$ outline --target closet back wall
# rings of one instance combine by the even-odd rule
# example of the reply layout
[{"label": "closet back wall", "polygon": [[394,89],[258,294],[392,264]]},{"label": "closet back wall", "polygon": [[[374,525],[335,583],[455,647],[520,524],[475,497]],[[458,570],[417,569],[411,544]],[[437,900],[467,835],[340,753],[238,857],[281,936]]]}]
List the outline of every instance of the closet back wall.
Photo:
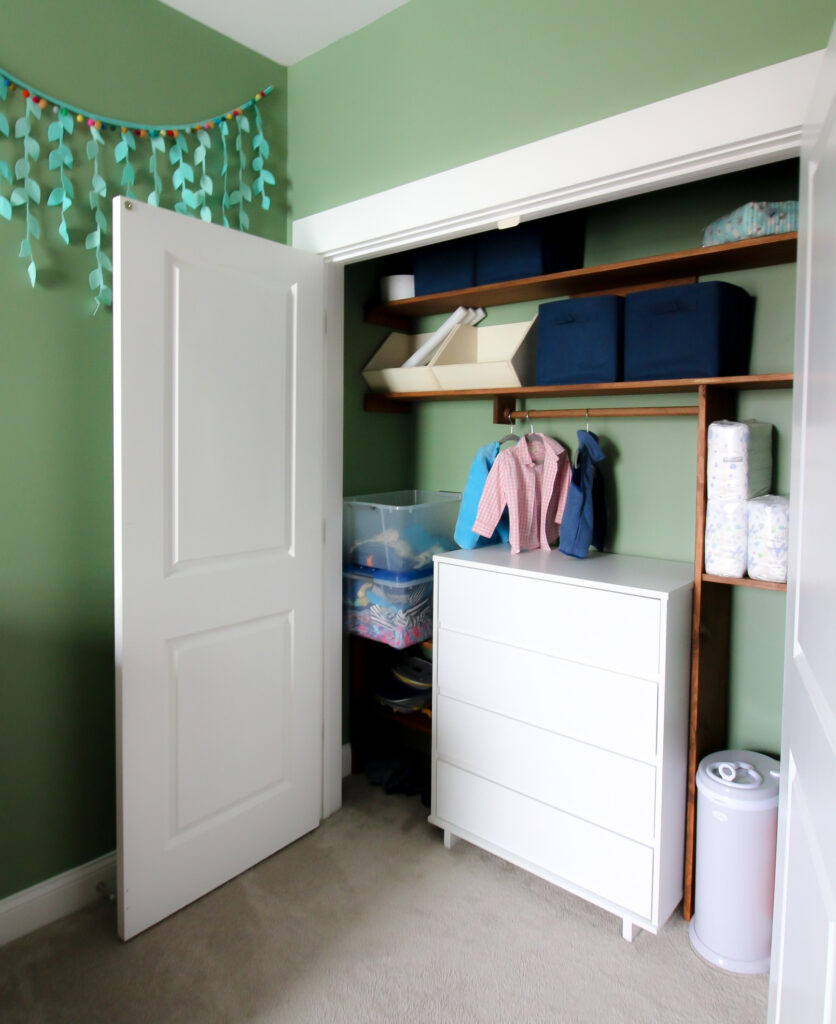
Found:
[{"label": "closet back wall", "polygon": [[[696,437],[694,418],[596,419],[589,422],[606,450],[611,520],[607,549],[622,553],[692,561],[694,540]],[[347,486],[361,478],[378,490],[404,486],[461,490],[475,449],[508,431],[492,424],[491,402],[424,402],[414,406],[414,436],[405,447],[389,456],[379,450],[411,418],[394,414],[358,414],[363,358],[347,346],[362,343],[366,359],[385,335],[384,329],[367,327],[347,338],[345,475]],[[798,197],[798,163],[790,161],[592,208],[588,212],[585,259],[587,266],[699,246],[705,224],[751,199]],[[773,751],[779,749],[785,596],[780,593],[734,588],[730,682],[730,741],[735,745]],[[751,373],[783,372],[792,368],[795,264],[724,275],[723,279],[739,284],[757,298]],[[738,413],[776,424],[778,439],[774,488],[785,495],[789,490],[791,391],[743,392]],[[537,427],[575,451],[577,429],[585,426],[584,420],[537,420]],[[490,309],[488,323],[523,321],[537,314],[537,304],[527,303]],[[693,394],[599,399],[596,404],[693,404]],[[366,264],[348,268],[347,292],[375,286]],[[584,401],[547,399],[531,402],[531,408],[578,407]],[[359,445],[360,437],[376,437],[378,448]],[[361,453],[378,450],[373,470]],[[442,317],[422,321],[422,329],[431,329]],[[349,325],[356,310],[346,313]]]},{"label": "closet back wall", "polygon": [[[45,234],[35,244],[39,285],[32,291],[18,249],[23,230],[20,211],[10,223],[0,218],[0,481],[0,795],[0,899],[115,849],[112,462],[112,314],[103,308],[95,317],[88,279],[92,254],[84,248],[87,198],[84,182],[84,131],[76,131],[73,143],[81,172],[76,181],[76,201],[68,216],[72,244],[67,248],[57,237],[58,212],[45,206],[54,172],[48,171],[44,145],[37,175],[45,199],[38,213]],[[3,3],[0,13],[0,64],[44,92],[97,113],[145,123],[180,123],[221,113],[272,83],[276,93],[260,107],[272,148],[270,162],[278,183],[270,213],[252,209],[253,231],[281,241],[286,237],[286,211],[281,200],[286,172],[286,70],[153,0],[124,0],[110,4],[87,0],[58,4],[53,0],[29,0],[24,4]],[[121,191],[110,145],[105,168],[109,198]],[[11,121],[11,101],[3,106]]]}]

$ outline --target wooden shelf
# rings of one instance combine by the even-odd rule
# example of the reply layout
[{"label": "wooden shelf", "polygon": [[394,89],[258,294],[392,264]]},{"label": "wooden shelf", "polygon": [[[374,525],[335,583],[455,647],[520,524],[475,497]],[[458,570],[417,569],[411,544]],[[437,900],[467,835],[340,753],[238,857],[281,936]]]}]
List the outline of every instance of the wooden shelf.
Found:
[{"label": "wooden shelf", "polygon": [[412,403],[418,401],[457,400],[488,398],[526,399],[531,398],[586,397],[628,395],[689,393],[698,392],[702,385],[735,391],[792,388],[793,373],[778,373],[729,377],[617,382],[597,384],[582,384],[555,386],[533,386],[510,388],[420,392],[378,393],[370,392],[364,396],[364,410],[369,411],[402,411]]},{"label": "wooden shelf", "polygon": [[740,578],[734,577],[726,577],[703,573],[701,578],[704,582],[778,591],[786,591],[786,582],[779,582],[764,581],[745,577]]},{"label": "wooden shelf", "polygon": [[411,319],[422,316],[450,312],[459,306],[486,307],[528,301],[541,301],[564,296],[576,296],[605,293],[623,293],[666,284],[683,283],[702,275],[729,272],[794,262],[797,248],[797,232],[749,239],[717,246],[699,248],[535,277],[421,296],[368,307],[365,313],[367,322],[405,331]]},{"label": "wooden shelf", "polygon": [[406,728],[430,735],[432,730],[431,717],[419,711],[407,712],[398,711],[378,703],[376,709],[379,714]]}]

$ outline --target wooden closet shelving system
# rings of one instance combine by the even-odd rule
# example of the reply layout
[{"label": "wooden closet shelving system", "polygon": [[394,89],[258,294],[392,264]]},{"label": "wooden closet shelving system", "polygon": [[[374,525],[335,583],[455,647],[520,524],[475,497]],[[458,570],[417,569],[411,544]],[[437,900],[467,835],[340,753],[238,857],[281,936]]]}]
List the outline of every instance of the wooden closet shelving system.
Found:
[{"label": "wooden closet shelving system", "polygon": [[[734,377],[670,380],[386,394],[368,393],[363,401],[366,411],[406,412],[418,401],[488,398],[493,402],[493,421],[499,424],[527,418],[619,416],[697,416],[696,502],[687,809],[683,915],[689,920],[693,907],[696,790],[695,773],[702,756],[727,746],[727,728],[730,595],[732,585],[785,591],[785,584],[713,576],[704,572],[704,549],[707,429],[712,420],[735,418],[738,391],[792,388],[791,372]],[[460,305],[485,307],[525,301],[542,301],[563,296],[621,294],[646,288],[695,282],[699,276],[790,263],[796,260],[797,234],[793,232],[525,279],[412,298],[366,308],[366,322],[405,331],[413,318],[452,311]],[[588,407],[552,410],[520,410],[516,403],[533,398],[579,398],[695,393],[698,404],[690,406]]]}]

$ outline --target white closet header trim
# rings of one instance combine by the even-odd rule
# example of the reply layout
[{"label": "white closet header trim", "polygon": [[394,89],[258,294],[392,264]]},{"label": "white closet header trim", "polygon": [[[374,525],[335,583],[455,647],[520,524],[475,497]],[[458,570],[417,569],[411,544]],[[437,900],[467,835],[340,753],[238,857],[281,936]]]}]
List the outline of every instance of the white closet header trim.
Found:
[{"label": "white closet header trim", "polygon": [[802,125],[825,51],[817,51],[638,108],[302,218],[293,223],[293,246],[317,253],[334,262],[350,262],[496,226],[499,220],[518,216],[522,220],[624,197],[799,155]]}]

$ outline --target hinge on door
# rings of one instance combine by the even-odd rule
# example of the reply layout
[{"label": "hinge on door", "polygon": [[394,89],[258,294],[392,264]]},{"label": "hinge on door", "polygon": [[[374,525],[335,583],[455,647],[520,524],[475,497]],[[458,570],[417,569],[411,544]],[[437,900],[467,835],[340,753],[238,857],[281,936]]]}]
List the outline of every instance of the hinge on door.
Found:
[{"label": "hinge on door", "polygon": [[327,521],[323,517],[322,524],[322,541],[324,547],[326,541],[327,525]]},{"label": "hinge on door", "polygon": [[327,318],[327,310],[323,310],[323,341],[327,344],[328,327]]}]

